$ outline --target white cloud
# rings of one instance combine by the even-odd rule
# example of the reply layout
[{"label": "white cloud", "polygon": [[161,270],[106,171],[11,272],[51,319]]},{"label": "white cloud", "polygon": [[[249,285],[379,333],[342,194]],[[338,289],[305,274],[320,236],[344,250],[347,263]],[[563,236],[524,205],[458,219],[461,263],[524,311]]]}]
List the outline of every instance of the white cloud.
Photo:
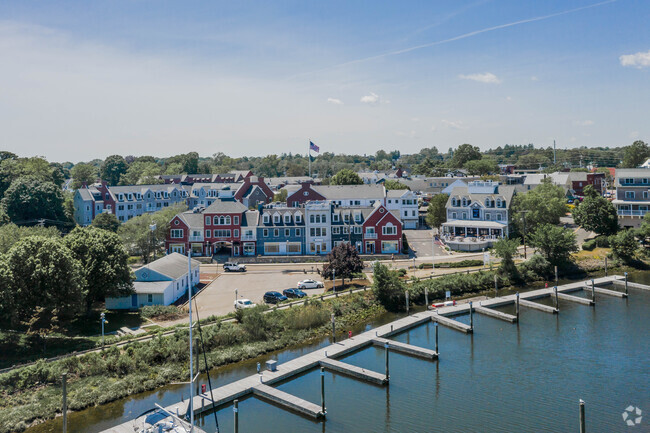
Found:
[{"label": "white cloud", "polygon": [[363,96],[360,100],[360,102],[372,105],[376,105],[376,104],[380,103],[381,98],[378,94],[371,92],[369,93],[371,94]]},{"label": "white cloud", "polygon": [[622,55],[619,58],[621,66],[630,66],[638,68],[650,67],[650,50],[646,52],[638,52],[634,54]]},{"label": "white cloud", "polygon": [[441,119],[441,124],[445,127],[451,129],[463,129],[464,127],[463,122],[459,120],[457,121],[453,121],[445,119],[443,119],[442,121]]},{"label": "white cloud", "polygon": [[634,131],[630,132],[629,135],[628,135],[630,139],[635,139],[639,137],[639,132],[637,131]]},{"label": "white cloud", "polygon": [[530,79],[532,81],[537,81],[540,79],[536,76],[531,76]]},{"label": "white cloud", "polygon": [[341,105],[345,104],[339,99],[335,98],[327,98],[327,103],[329,103],[335,105]]},{"label": "white cloud", "polygon": [[507,96],[506,99],[508,101],[512,101],[512,97],[511,96]]},{"label": "white cloud", "polygon": [[594,121],[592,120],[576,120],[572,122],[576,126],[590,126],[594,125]]},{"label": "white cloud", "polygon": [[484,73],[480,73],[465,75],[463,74],[459,75],[459,78],[469,80],[475,81],[483,83],[488,83],[497,84],[502,81],[494,74],[489,72]]}]

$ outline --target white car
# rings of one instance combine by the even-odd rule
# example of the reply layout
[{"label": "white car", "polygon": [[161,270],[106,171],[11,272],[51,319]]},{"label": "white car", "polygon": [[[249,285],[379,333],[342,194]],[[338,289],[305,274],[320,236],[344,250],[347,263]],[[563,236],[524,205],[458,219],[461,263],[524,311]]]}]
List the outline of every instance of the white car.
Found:
[{"label": "white car", "polygon": [[254,308],[256,305],[251,300],[247,299],[239,299],[234,302],[234,305],[235,309],[239,309]]},{"label": "white car", "polygon": [[297,284],[297,288],[300,289],[307,289],[324,288],[324,283],[319,281],[308,279],[300,281]]},{"label": "white car", "polygon": [[246,265],[237,263],[230,262],[226,262],[223,266],[223,269],[227,272],[246,272]]}]

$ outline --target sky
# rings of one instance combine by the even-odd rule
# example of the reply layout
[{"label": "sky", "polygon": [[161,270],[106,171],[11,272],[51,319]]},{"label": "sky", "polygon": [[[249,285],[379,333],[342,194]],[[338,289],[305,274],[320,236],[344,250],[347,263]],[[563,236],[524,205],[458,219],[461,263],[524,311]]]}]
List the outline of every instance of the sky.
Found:
[{"label": "sky", "polygon": [[650,3],[646,0],[551,0],[321,1],[103,1],[6,1],[0,2],[0,148],[25,156],[40,155],[54,161],[85,161],[114,154],[167,156],[196,150],[203,157],[219,152],[234,156],[307,152],[309,139],[319,145],[322,152],[372,154],[381,149],[413,153],[432,145],[443,151],[467,142],[484,150],[506,144],[551,145],[555,139],[559,148],[627,145],[637,139],[650,140]]}]

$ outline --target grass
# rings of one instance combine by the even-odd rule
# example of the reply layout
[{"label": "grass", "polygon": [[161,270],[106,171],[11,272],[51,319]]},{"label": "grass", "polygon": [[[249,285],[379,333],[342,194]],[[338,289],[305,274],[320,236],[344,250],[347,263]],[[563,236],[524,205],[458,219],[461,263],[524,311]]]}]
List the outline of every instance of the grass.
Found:
[{"label": "grass", "polygon": [[605,248],[599,247],[590,251],[586,250],[581,250],[571,255],[576,261],[593,259],[598,260],[604,259],[611,252],[611,248]]},{"label": "grass", "polygon": [[[133,343],[125,348],[112,347],[102,352],[47,363],[43,361],[0,375],[0,433],[23,430],[28,426],[57,416],[60,409],[60,378],[63,371],[68,373],[69,409],[76,410],[109,402],[133,394],[154,389],[171,382],[185,379],[187,375],[188,352],[187,329],[179,329],[170,337],[157,337],[150,341]],[[304,306],[262,314],[264,306],[245,311],[241,323],[222,323],[202,329],[208,365],[212,368],[247,359],[326,335],[330,332],[329,317],[332,312],[338,316],[337,322],[339,330],[361,323],[386,311],[376,303],[371,293],[356,294],[322,302],[311,300]]]}]

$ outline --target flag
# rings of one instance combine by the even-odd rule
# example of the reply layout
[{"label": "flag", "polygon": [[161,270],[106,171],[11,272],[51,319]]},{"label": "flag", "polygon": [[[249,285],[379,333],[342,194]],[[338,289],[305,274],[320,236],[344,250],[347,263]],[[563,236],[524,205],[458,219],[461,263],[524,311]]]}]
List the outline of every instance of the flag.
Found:
[{"label": "flag", "polygon": [[316,152],[317,153],[319,153],[319,147],[312,142],[310,140],[309,145],[310,152],[312,150]]},{"label": "flag", "polygon": [[310,162],[314,162],[315,161],[315,157],[314,157],[310,155],[309,156],[309,160]]}]

